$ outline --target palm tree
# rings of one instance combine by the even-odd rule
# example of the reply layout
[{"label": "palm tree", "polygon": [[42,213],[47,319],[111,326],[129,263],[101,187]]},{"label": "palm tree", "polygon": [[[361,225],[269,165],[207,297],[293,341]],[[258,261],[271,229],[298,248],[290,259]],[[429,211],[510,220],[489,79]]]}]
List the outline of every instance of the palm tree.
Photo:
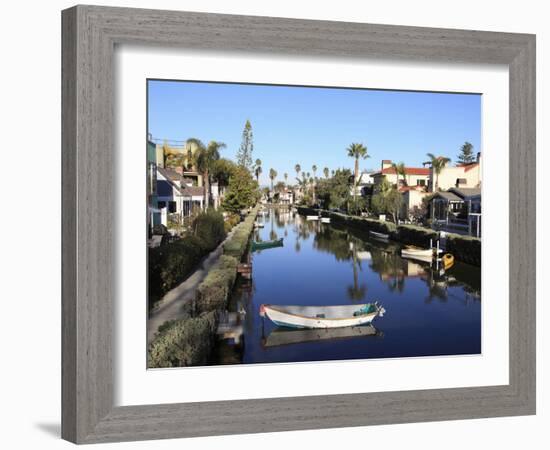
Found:
[{"label": "palm tree", "polygon": [[287,183],[288,175],[288,173],[284,173],[285,185]]},{"label": "palm tree", "polygon": [[315,163],[312,167],[313,175],[314,178],[316,178],[317,165],[316,167]]},{"label": "palm tree", "polygon": [[262,165],[262,163],[260,159],[256,159],[255,163],[255,167],[254,171],[256,178],[258,185],[259,183],[259,177],[262,172],[261,163]]},{"label": "palm tree", "polygon": [[301,168],[300,164],[296,164],[294,168],[297,174],[297,177],[299,177],[299,174],[301,170]]},{"label": "palm tree", "polygon": [[406,168],[404,163],[402,162],[398,162],[400,163],[392,163],[392,167],[395,171],[397,176],[397,185],[399,188],[399,176],[403,177],[404,186],[407,186],[406,175]]},{"label": "palm tree", "polygon": [[226,144],[215,141],[210,141],[206,147],[199,139],[191,138],[185,142],[190,145],[195,145],[197,149],[194,156],[196,169],[202,174],[204,186],[204,207],[205,209],[209,207],[210,193],[210,172],[212,169],[215,162],[220,159],[220,149],[225,148]]},{"label": "palm tree", "polygon": [[445,157],[441,156],[436,157],[433,153],[428,153],[427,155],[430,159],[429,163],[430,163],[432,168],[435,175],[435,182],[432,191],[438,190],[438,177],[444,167],[451,161],[450,158]]},{"label": "palm tree", "polygon": [[326,166],[323,170],[323,171],[325,178],[327,178],[328,180],[329,176],[329,168],[327,167]]},{"label": "palm tree", "polygon": [[348,156],[355,159],[354,180],[354,202],[356,202],[356,191],[357,191],[356,187],[358,182],[359,174],[359,158],[365,159],[371,157],[367,153],[367,147],[360,143],[353,143],[347,148]]},{"label": "palm tree", "polygon": [[271,167],[269,173],[269,177],[271,180],[271,191],[273,191],[273,184],[274,180],[277,176],[277,171],[272,168]]}]

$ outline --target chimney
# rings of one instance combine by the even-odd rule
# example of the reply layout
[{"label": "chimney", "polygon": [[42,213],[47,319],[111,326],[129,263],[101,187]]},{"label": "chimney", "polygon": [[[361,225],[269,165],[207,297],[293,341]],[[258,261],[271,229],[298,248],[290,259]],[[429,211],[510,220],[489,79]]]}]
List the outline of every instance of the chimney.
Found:
[{"label": "chimney", "polygon": [[392,161],[390,160],[382,160],[381,165],[381,169],[383,170],[392,166]]}]

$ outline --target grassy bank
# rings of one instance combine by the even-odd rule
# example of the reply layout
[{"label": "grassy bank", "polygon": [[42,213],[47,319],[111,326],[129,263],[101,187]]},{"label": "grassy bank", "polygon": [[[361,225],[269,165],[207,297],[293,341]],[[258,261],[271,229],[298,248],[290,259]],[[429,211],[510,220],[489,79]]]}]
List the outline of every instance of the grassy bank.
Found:
[{"label": "grassy bank", "polygon": [[[431,239],[434,245],[438,237],[438,233],[431,229],[413,225],[400,225],[398,226],[391,222],[387,222],[374,219],[348,215],[329,211],[303,207],[297,207],[299,214],[304,215],[318,215],[320,211],[323,217],[330,217],[332,221],[340,225],[344,225],[365,232],[371,231],[388,234],[392,240],[408,245],[414,245],[422,247],[429,247]],[[481,266],[481,239],[452,233],[446,233],[447,239],[447,246],[446,251],[452,254],[458,260],[469,264]]]}]

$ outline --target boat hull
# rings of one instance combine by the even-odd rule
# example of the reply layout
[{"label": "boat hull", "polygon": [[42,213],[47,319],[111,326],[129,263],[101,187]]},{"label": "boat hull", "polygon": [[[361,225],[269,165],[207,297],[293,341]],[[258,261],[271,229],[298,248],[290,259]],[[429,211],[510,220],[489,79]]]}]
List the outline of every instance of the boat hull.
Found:
[{"label": "boat hull", "polygon": [[319,220],[319,216],[306,216],[306,220],[309,221],[315,221]]},{"label": "boat hull", "polygon": [[282,247],[283,245],[283,238],[279,239],[275,241],[263,242],[257,242],[253,241],[251,245],[251,250],[259,250],[271,248]]},{"label": "boat hull", "polygon": [[[367,305],[351,305],[320,307],[279,306],[267,305],[262,305],[263,313],[274,323],[278,326],[285,327],[305,329],[315,329],[340,328],[367,325],[371,323],[375,317],[379,316],[380,310],[379,308],[370,313],[353,316],[354,311],[358,311],[361,307]],[[319,312],[325,312],[324,317],[319,316]]]},{"label": "boat hull", "polygon": [[389,235],[372,231],[369,231],[370,236],[374,238],[385,242],[389,241]]}]

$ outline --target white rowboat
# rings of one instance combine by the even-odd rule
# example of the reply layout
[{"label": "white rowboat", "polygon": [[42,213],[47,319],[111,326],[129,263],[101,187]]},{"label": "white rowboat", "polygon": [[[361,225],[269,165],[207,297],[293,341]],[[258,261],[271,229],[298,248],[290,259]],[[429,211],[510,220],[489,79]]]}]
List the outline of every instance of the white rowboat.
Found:
[{"label": "white rowboat", "polygon": [[384,241],[388,241],[389,239],[389,234],[385,234],[372,231],[369,231],[370,236],[371,236],[376,239],[378,239]]},{"label": "white rowboat", "polygon": [[330,223],[331,221],[332,220],[328,217],[322,217],[321,220],[322,223]]},{"label": "white rowboat", "polygon": [[385,312],[384,308],[375,303],[373,304],[341,305],[335,306],[294,306],[272,305],[261,305],[260,310],[260,316],[266,316],[278,326],[294,328],[304,328],[308,329],[319,328],[338,328],[365,325],[370,323],[378,316],[382,317]]},{"label": "white rowboat", "polygon": [[312,221],[319,220],[319,216],[309,215],[305,217],[307,221]]}]

